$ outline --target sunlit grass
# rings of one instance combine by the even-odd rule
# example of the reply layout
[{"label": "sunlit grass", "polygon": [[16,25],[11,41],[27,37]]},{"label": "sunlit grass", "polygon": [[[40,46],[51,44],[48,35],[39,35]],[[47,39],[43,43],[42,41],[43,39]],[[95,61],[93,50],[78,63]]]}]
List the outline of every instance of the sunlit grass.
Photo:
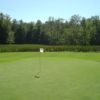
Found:
[{"label": "sunlit grass", "polygon": [[[0,100],[100,100],[100,53],[95,53],[93,52],[89,53],[85,53],[79,52],[81,53],[75,52],[55,52],[57,53],[51,52],[40,53],[36,52],[26,52],[28,53],[18,52],[20,53],[14,52],[16,53],[0,53]],[[36,78],[34,77],[39,71],[41,67],[40,78]]]}]

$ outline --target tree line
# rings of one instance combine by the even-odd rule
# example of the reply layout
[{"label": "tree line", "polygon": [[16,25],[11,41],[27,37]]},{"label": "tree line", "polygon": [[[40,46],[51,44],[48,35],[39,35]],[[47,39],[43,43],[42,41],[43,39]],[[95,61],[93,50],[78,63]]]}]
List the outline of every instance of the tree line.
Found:
[{"label": "tree line", "polygon": [[37,22],[27,22],[27,23],[22,20],[11,19],[10,16],[2,13],[0,13],[0,44],[40,44],[57,45],[100,45],[100,17],[98,16],[92,16],[91,18],[87,18],[79,16],[80,15],[75,15],[71,16],[70,20],[65,20],[60,18],[58,19],[54,19],[53,17],[49,17],[49,19],[45,22],[40,21],[42,20],[37,20]]}]

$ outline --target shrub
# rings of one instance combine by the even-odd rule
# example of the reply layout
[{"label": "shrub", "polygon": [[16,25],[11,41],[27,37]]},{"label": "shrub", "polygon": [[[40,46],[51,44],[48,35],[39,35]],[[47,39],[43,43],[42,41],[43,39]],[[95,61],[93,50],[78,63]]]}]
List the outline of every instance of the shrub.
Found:
[{"label": "shrub", "polygon": [[100,46],[82,46],[76,45],[78,46],[69,45],[65,46],[67,45],[63,46],[56,46],[52,45],[54,46],[50,45],[35,45],[29,44],[25,44],[23,45],[0,45],[0,52],[34,52],[32,51],[36,52],[39,51],[39,48],[44,48],[45,50],[45,51],[49,52],[64,51],[68,51],[81,52],[82,51],[83,52],[87,52],[92,51],[90,52],[95,51],[97,51],[95,52],[100,51]]}]

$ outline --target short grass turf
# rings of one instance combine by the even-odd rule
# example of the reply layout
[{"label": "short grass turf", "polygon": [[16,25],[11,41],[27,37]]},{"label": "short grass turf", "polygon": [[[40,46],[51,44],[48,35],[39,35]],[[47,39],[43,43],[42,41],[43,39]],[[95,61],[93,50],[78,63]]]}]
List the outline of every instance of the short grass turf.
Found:
[{"label": "short grass turf", "polygon": [[[23,52],[17,53],[18,52],[14,53],[0,53],[0,100],[100,100],[100,53],[92,53],[64,52],[59,52],[53,53],[55,52],[35,53],[37,52],[31,53],[33,52],[21,53]],[[36,78],[34,77],[41,69],[40,78]]]}]

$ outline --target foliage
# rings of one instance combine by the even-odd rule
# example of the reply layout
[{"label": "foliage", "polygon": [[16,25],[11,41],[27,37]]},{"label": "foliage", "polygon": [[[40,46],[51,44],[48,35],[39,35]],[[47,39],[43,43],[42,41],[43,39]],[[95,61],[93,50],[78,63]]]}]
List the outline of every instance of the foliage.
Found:
[{"label": "foliage", "polygon": [[39,52],[40,47],[41,48],[44,48],[45,50],[45,52],[51,51],[49,52],[63,51],[69,51],[82,52],[80,51],[86,52],[91,51],[89,52],[94,51],[100,51],[100,46],[82,46],[78,45],[74,46],[75,45],[70,45],[64,46],[66,45],[61,46],[51,45],[53,46],[49,45],[34,45],[28,44],[25,44],[21,45],[0,45],[0,52],[26,52],[30,51]]},{"label": "foliage", "polygon": [[48,21],[47,21],[43,23],[39,20],[38,19],[36,23],[32,22],[27,23],[22,21],[23,20],[18,21],[15,19],[11,20],[11,18],[7,15],[2,14],[4,13],[0,13],[0,44],[13,44],[11,43],[20,44],[41,44],[58,45],[100,45],[100,20],[99,16],[93,16],[90,18],[85,18],[78,15],[72,15],[69,21],[66,21],[60,18],[58,19],[54,19],[53,17],[49,17]]},{"label": "foliage", "polygon": [[7,40],[10,38],[8,37],[12,35],[9,35],[9,34],[11,30],[11,24],[10,17],[7,15],[2,14],[4,13],[0,13],[0,44],[3,44],[10,43],[10,40]]}]

